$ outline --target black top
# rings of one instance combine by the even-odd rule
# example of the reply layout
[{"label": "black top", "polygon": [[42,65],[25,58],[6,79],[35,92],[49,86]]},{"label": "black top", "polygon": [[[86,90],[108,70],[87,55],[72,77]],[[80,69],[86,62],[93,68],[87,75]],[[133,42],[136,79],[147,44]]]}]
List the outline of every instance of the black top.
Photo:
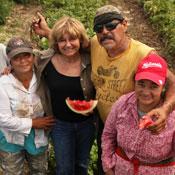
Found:
[{"label": "black top", "polygon": [[80,77],[72,77],[61,74],[56,70],[51,62],[52,61],[50,61],[44,70],[44,74],[45,80],[50,92],[51,97],[52,107],[53,113],[55,117],[61,120],[71,122],[78,122],[83,121],[89,118],[91,116],[84,116],[80,114],[78,114],[70,110],[67,106],[65,100],[68,97],[73,100],[73,99],[78,100],[82,100],[85,98],[84,97],[80,82]]}]

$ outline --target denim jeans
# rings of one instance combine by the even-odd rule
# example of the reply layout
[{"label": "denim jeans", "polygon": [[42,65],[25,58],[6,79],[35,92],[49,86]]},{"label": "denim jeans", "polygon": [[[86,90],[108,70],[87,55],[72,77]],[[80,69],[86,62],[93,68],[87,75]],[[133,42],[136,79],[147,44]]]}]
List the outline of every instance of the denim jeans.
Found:
[{"label": "denim jeans", "polygon": [[56,175],[87,175],[87,171],[90,151],[94,140],[95,132],[95,127],[94,122],[92,118],[90,118],[86,120],[86,121],[73,123],[57,120],[56,124],[53,129],[51,134],[52,136],[53,144],[55,153],[56,163]]}]

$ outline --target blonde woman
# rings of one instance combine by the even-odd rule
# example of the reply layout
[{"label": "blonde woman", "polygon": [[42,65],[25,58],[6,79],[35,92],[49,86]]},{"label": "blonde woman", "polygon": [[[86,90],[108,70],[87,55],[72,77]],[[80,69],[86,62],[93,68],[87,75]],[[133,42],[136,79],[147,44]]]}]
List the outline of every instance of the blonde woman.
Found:
[{"label": "blonde woman", "polygon": [[91,66],[89,54],[87,48],[89,44],[89,40],[84,27],[82,23],[73,18],[67,16],[59,19],[52,28],[50,36],[50,49],[41,53],[40,57],[38,60],[38,68],[41,73],[41,78],[45,83],[49,90],[52,104],[53,113],[56,119],[56,124],[52,131],[52,138],[55,152],[56,162],[56,175],[87,175],[87,171],[89,155],[94,138],[95,127],[94,124],[94,116],[91,114],[86,116],[72,112],[67,106],[65,102],[66,98],[81,100],[86,100],[93,99],[95,94],[93,85],[90,78],[91,72]]}]

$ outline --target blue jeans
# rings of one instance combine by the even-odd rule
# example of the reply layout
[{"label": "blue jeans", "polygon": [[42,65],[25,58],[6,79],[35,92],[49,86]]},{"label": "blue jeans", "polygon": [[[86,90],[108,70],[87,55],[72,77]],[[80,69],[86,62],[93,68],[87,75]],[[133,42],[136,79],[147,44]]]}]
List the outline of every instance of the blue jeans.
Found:
[{"label": "blue jeans", "polygon": [[95,132],[95,127],[94,122],[92,118],[89,118],[88,120],[81,122],[73,123],[57,120],[56,124],[53,129],[51,135],[52,133],[52,137],[55,154],[56,162],[56,175],[87,175],[87,173],[89,158],[90,151],[94,140]]}]

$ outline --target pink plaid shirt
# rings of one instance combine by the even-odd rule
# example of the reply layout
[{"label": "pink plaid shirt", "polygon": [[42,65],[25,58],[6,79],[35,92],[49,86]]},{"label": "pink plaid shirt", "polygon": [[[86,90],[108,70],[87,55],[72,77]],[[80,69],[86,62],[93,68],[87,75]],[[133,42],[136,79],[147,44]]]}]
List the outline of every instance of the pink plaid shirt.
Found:
[{"label": "pink plaid shirt", "polygon": [[[109,115],[108,115],[102,137],[102,159],[103,167],[105,172],[110,169],[114,169],[115,175],[133,175],[134,170],[133,165],[131,162],[125,160],[114,153],[118,144],[125,152],[129,159],[136,158],[143,162],[152,163],[156,163],[166,159],[174,156],[175,134],[175,110],[170,114],[167,120],[167,126],[161,133],[157,135],[153,135],[149,130],[145,129],[141,130],[138,126],[137,101],[136,102],[135,92],[130,93],[122,96],[113,106]],[[175,171],[175,166],[159,167],[152,167],[140,165],[139,168],[139,175],[174,175]]]}]

